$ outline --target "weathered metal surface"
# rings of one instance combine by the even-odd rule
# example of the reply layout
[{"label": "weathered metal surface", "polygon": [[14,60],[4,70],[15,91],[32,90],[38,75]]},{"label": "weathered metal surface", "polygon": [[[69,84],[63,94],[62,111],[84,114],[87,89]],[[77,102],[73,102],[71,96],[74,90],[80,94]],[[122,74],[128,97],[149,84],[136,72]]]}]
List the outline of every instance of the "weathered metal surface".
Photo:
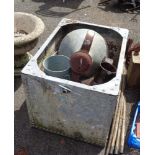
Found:
[{"label": "weathered metal surface", "polygon": [[[121,75],[123,70],[124,57],[128,33],[128,30],[124,29],[104,26],[81,22],[78,21],[68,22],[72,20],[67,19],[63,19],[58,26],[45,42],[40,49],[35,55],[28,63],[22,72],[22,78],[27,98],[27,104],[30,121],[33,126],[52,132],[57,133],[88,142],[93,143],[104,146],[107,139],[115,107],[121,79]],[[81,28],[89,28],[93,29],[105,37],[107,42],[112,41],[117,47],[117,51],[114,51],[114,64],[117,69],[116,76],[110,81],[104,84],[89,86],[84,84],[71,81],[50,76],[45,74],[42,69],[42,62],[45,58],[53,53],[58,50],[59,45],[62,39],[66,33],[74,29]],[[111,51],[108,47],[108,52],[112,52],[113,48]]]},{"label": "weathered metal surface", "polygon": [[29,112],[30,120],[33,126],[48,130],[49,131],[60,134],[79,139],[87,142],[94,143],[101,145],[104,145],[105,140],[106,141],[109,130],[110,124],[114,109],[116,100],[115,96],[108,95],[90,90],[86,90],[75,86],[66,85],[62,85],[62,83],[56,82],[46,81],[45,83],[42,79],[35,77],[28,77],[24,75],[23,78],[24,84],[26,87],[26,92],[28,97],[27,104]]}]

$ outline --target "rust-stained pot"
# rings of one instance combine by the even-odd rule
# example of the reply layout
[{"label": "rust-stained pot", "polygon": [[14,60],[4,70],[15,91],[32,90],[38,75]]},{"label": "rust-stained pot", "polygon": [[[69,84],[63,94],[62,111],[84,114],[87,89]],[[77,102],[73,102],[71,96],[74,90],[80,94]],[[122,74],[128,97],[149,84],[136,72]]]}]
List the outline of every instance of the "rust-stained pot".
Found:
[{"label": "rust-stained pot", "polygon": [[100,67],[98,70],[98,72],[94,79],[94,83],[95,82],[98,84],[104,83],[109,81],[116,76],[116,67],[112,64],[106,61],[102,61],[104,62],[101,62]]},{"label": "rust-stained pot", "polygon": [[94,73],[100,64],[103,59],[103,58],[108,57],[107,47],[105,39],[99,34],[96,32],[92,30],[88,29],[78,29],[73,31],[72,31],[65,36],[60,45],[59,50],[59,54],[63,54],[71,58],[71,62],[70,60],[72,71],[75,72],[77,74],[82,75],[88,77],[94,74]]}]

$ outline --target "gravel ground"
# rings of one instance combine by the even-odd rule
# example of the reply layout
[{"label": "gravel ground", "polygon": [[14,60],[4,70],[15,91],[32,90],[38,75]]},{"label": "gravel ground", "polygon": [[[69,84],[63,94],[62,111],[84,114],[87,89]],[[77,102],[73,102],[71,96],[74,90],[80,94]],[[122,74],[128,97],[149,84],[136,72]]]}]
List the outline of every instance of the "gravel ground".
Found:
[{"label": "gravel ground", "polygon": [[[99,0],[68,0],[64,3],[60,0],[14,0],[15,11],[20,12],[25,12],[34,14],[41,18],[44,22],[46,27],[45,31],[41,37],[36,47],[31,52],[33,56],[36,53],[39,47],[45,42],[46,38],[50,35],[62,18],[68,18],[75,19],[87,22],[111,26],[116,26],[129,29],[130,32],[129,37],[134,39],[135,42],[139,41],[140,25],[140,18],[139,14],[131,13],[126,13],[122,12],[118,9],[111,6],[106,7],[102,6],[101,7],[97,7]],[[15,91],[14,89],[15,95],[14,101],[15,105],[15,117],[14,121],[15,125],[15,151],[24,146],[28,151],[29,155],[96,155],[103,149],[97,146],[78,141],[68,138],[36,129],[30,127],[28,117],[24,92],[22,83],[20,78],[15,78]],[[139,97],[139,93],[131,92],[127,94],[128,96],[129,108],[128,115],[133,115],[130,113],[132,105],[130,103],[137,101]],[[126,152],[130,151],[129,150],[126,145]],[[130,99],[132,95],[132,100]]]}]

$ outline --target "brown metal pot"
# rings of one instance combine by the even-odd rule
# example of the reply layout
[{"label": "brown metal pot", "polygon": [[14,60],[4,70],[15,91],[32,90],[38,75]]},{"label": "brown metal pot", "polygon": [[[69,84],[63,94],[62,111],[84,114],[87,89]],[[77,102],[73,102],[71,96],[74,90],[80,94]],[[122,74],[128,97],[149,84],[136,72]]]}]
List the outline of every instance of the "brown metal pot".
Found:
[{"label": "brown metal pot", "polygon": [[104,83],[109,81],[113,78],[115,77],[116,73],[116,68],[113,64],[106,61],[102,61],[104,62],[101,62],[100,68],[98,69],[98,73],[96,75],[94,79],[94,82],[98,84]]}]

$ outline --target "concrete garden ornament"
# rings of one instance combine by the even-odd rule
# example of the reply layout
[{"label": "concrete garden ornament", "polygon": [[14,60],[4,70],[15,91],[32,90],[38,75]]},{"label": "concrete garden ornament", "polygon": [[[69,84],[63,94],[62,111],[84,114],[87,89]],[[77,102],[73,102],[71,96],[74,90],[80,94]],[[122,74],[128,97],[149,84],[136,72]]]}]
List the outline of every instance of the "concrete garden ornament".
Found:
[{"label": "concrete garden ornament", "polygon": [[38,39],[43,32],[45,27],[43,21],[39,18],[31,14],[26,13],[22,12],[15,12],[14,17],[14,59],[15,75],[20,75],[20,70],[21,72],[22,67],[24,67],[31,57],[31,54],[28,52],[31,50],[35,47],[38,41]]}]

